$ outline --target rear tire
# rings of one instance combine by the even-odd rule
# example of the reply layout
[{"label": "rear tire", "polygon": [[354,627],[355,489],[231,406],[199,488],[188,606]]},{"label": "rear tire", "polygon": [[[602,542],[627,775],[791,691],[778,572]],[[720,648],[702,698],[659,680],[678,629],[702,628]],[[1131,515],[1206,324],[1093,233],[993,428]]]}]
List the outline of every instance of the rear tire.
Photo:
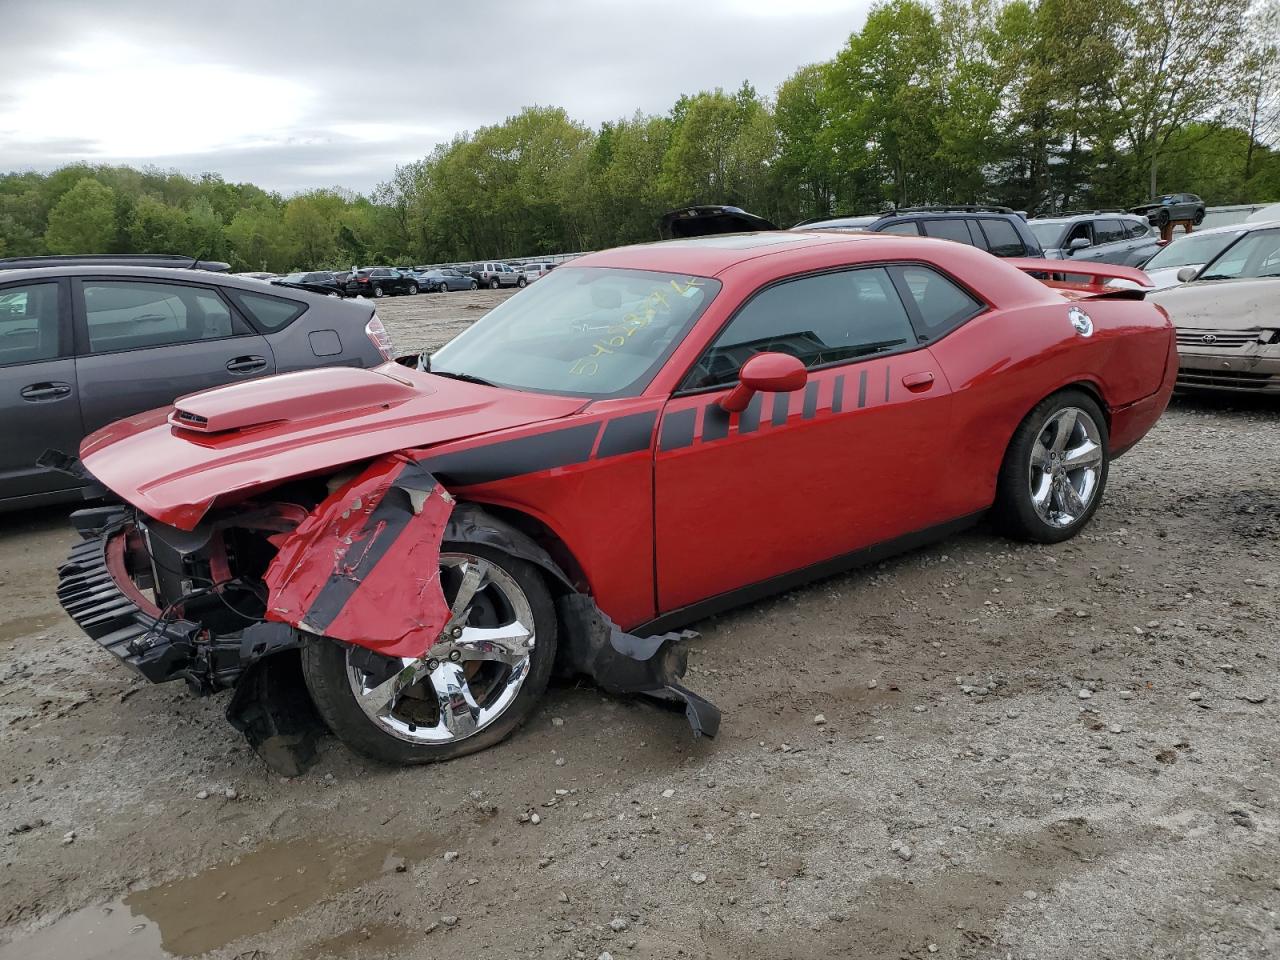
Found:
[{"label": "rear tire", "polygon": [[373,293],[375,298],[382,298],[384,295],[384,289],[379,285],[375,285],[373,289]]},{"label": "rear tire", "polygon": [[1019,425],[1008,447],[998,479],[993,519],[1007,536],[1039,543],[1058,543],[1074,537],[1090,520],[1102,500],[1109,469],[1109,438],[1104,414],[1092,397],[1078,389],[1066,389],[1041,401]]},{"label": "rear tire", "polygon": [[516,286],[521,289],[527,285],[527,281],[525,277],[521,276],[518,280]]},{"label": "rear tire", "polygon": [[500,286],[500,282],[496,277],[489,280],[489,288],[493,290],[498,290]]},{"label": "rear tire", "polygon": [[1207,212],[1203,209],[1197,209],[1193,218],[1193,224],[1197,226],[1201,225],[1205,218]]},{"label": "rear tire", "polygon": [[[502,665],[486,659],[463,664],[480,670],[460,682],[468,703],[478,705],[474,729],[457,734],[441,718],[445,715],[432,682],[435,674],[401,694],[385,720],[373,720],[358,703],[355,676],[372,686],[377,683],[348,662],[348,654],[356,648],[324,637],[312,640],[301,650],[304,676],[316,708],[333,733],[352,749],[374,759],[393,764],[422,764],[452,759],[494,746],[517,730],[533,711],[546,688],[555,661],[558,624],[551,595],[540,572],[534,566],[494,548],[466,543],[442,543],[442,571],[467,569],[455,565],[460,557],[491,571],[468,608],[467,622],[481,628],[496,625],[483,622],[486,617],[498,621],[531,619],[533,647],[528,650],[515,694],[507,699],[504,693],[515,683],[503,682]],[[467,720],[468,710],[460,706],[457,685],[451,715]],[[459,589],[457,574],[446,589],[446,600],[452,603]],[[484,671],[496,667],[486,693]],[[458,684],[456,673],[447,682]]]},{"label": "rear tire", "polygon": [[408,286],[407,291],[409,295],[416,295],[419,291],[417,284],[411,282]]}]

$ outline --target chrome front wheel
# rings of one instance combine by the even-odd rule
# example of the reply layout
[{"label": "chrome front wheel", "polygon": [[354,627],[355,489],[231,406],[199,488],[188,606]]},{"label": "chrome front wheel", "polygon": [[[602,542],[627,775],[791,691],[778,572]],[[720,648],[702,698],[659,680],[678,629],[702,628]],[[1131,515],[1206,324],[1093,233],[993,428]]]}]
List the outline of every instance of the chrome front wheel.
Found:
[{"label": "chrome front wheel", "polygon": [[417,658],[387,658],[359,646],[320,637],[302,648],[303,673],[313,701],[329,728],[352,749],[388,763],[413,764],[442,761],[484,749],[511,735],[532,712],[548,683],[556,652],[558,626],[552,598],[540,571],[531,564],[485,544],[445,543],[440,554],[440,585],[449,609],[449,619],[431,646]]},{"label": "chrome front wheel", "polygon": [[362,660],[353,647],[347,650],[347,671],[351,690],[362,710],[382,731],[407,742],[440,744],[465,739],[492,725],[510,708],[529,674],[537,637],[531,605],[520,585],[505,571],[484,558],[462,553],[441,554],[441,583],[452,615],[439,640],[422,658],[402,660],[403,668],[389,678],[372,674],[356,664]]},{"label": "chrome front wheel", "polygon": [[1098,492],[1104,453],[1101,432],[1091,413],[1077,407],[1066,407],[1058,410],[1045,422],[1032,445],[1028,475],[1031,500],[1037,514],[1046,524],[1064,529],[1078,522],[1088,511]]}]

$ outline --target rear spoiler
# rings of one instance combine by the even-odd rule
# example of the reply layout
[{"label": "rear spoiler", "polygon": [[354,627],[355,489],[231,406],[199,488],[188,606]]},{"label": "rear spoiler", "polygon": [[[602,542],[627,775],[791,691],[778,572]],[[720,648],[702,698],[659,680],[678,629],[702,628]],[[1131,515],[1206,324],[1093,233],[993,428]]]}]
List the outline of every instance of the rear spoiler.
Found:
[{"label": "rear spoiler", "polygon": [[[1113,264],[1025,258],[1007,258],[1005,262],[1024,272],[1034,275],[1048,286],[1071,292],[1078,298],[1144,299],[1146,290],[1155,288],[1155,282],[1141,269]],[[1112,286],[1105,283],[1109,280],[1123,280],[1126,284]],[[1085,277],[1083,281],[1070,278]]]}]

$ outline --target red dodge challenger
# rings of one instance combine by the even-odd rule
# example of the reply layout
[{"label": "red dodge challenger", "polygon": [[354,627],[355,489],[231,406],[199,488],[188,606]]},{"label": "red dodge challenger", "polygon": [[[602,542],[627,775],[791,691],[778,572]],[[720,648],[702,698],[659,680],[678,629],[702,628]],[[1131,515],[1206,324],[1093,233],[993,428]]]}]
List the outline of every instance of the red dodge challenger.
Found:
[{"label": "red dodge challenger", "polygon": [[77,465],[116,500],[74,515],[82,539],[60,570],[60,600],[90,636],[152,681],[182,678],[199,694],[234,688],[227,716],[276,770],[298,771],[310,760],[315,712],[351,748],[392,763],[434,762],[491,746],[510,734],[531,712],[554,671],[588,675],[607,691],[649,694],[683,706],[696,732],[715,734],[719,711],[682,685],[686,636],[672,631],[719,610],[924,543],[990,514],[1009,536],[1050,544],[1076,535],[1099,506],[1111,461],[1140,440],[1167,406],[1178,362],[1168,317],[1137,290],[1103,286],[1106,277],[1150,284],[1136,269],[1080,263],[1087,284],[1040,282],[1053,263],[1000,260],[970,246],[927,238],[783,231],[717,236],[622,248],[580,258],[506,301],[414,370],[391,362],[377,369],[318,369],[216,388],[108,427],[85,440]]}]

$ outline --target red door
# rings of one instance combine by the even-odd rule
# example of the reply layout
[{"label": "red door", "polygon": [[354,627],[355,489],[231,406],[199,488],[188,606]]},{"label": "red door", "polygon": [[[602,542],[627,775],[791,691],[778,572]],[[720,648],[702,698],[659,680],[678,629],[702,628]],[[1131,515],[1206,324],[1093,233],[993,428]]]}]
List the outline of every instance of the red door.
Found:
[{"label": "red door", "polygon": [[[940,491],[947,482],[945,454],[951,407],[945,376],[927,348],[919,347],[903,306],[882,267],[807,277],[772,286],[752,299],[723,331],[685,383],[696,389],[700,372],[725,386],[674,398],[663,408],[655,465],[655,529],[658,610],[665,613],[949,521]],[[792,393],[755,394],[745,412],[729,415],[717,405],[736,380],[736,369],[752,352],[779,350],[801,356],[811,368],[806,388]],[[877,355],[842,362],[828,358],[869,351]]]}]

